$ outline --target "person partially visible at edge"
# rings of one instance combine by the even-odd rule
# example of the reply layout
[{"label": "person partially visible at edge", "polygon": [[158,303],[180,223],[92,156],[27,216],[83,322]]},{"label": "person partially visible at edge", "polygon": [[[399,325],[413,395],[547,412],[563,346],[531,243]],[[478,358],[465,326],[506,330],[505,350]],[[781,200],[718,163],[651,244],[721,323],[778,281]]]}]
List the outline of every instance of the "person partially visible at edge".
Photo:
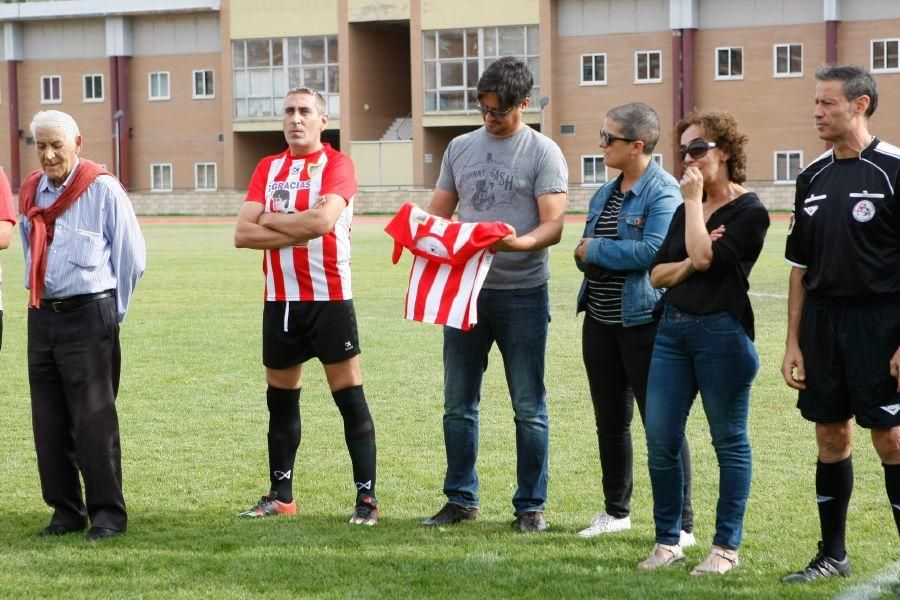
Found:
[{"label": "person partially visible at edge", "polygon": [[349,523],[367,526],[377,525],[381,514],[375,497],[376,461],[375,429],[362,384],[359,341],[350,280],[350,228],[357,183],[351,159],[320,140],[329,119],[326,102],[319,91],[302,87],[288,90],[283,103],[283,129],[288,148],[279,154],[262,159],[253,174],[245,202],[240,211],[234,235],[235,247],[263,250],[265,285],[262,333],[263,360],[268,385],[266,395],[269,416],[268,449],[270,489],[254,506],[239,515],[249,519],[298,513],[293,487],[296,454],[301,440],[300,396],[304,362],[317,357],[323,366],[331,394],[343,418],[345,439],[351,459],[356,504]]},{"label": "person partially visible at edge", "polygon": [[819,138],[831,144],[831,148],[805,168],[797,178],[795,204],[784,256],[790,265],[787,339],[781,374],[788,386],[799,391],[797,405],[804,419],[814,422],[818,454],[815,477],[815,489],[821,536],[816,554],[805,568],[781,579],[785,583],[799,583],[850,574],[851,565],[846,549],[846,520],[854,480],[851,450],[854,422],[870,431],[871,440],[883,466],[888,502],[900,533],[900,190],[900,149],[871,135],[868,126],[879,102],[876,81],[867,71],[853,65],[826,65],[817,70],[814,119]]},{"label": "person partially visible at edge", "polygon": [[[606,114],[600,136],[603,165],[622,171],[617,177],[600,187],[591,199],[583,237],[575,250],[576,266],[586,274],[578,296],[577,312],[585,311],[582,334],[582,352],[589,383],[598,439],[604,503],[600,511],[579,535],[585,537],[631,529],[631,500],[633,485],[633,456],[631,425],[636,399],[641,420],[645,421],[645,404],[647,379],[657,326],[651,313],[662,293],[651,286],[648,270],[668,230],[673,213],[682,200],[677,181],[651,159],[660,135],[659,117],[651,107],[642,103],[631,103],[612,108]],[[690,496],[690,460],[686,440],[680,455],[685,476],[681,545],[685,547],[695,544]]]},{"label": "person partially visible at edge", "polygon": [[[13,197],[9,182],[3,170],[0,168],[0,250],[8,248],[12,237],[12,229],[16,224],[16,214],[13,202]],[[2,348],[3,317],[2,301],[0,301],[0,348]],[[0,281],[2,281],[2,270],[0,270]]]},{"label": "person partially visible at edge", "polygon": [[[25,286],[29,289],[27,351],[34,435],[43,500],[54,510],[49,525],[38,533],[43,536],[59,536],[84,530],[88,525],[87,541],[122,535],[128,524],[122,485],[120,434],[115,404],[121,373],[120,325],[124,320],[137,283],[146,268],[145,243],[130,200],[119,181],[98,164],[79,156],[84,143],[75,119],[65,113],[53,110],[37,112],[30,125],[41,170],[30,174],[21,185],[19,197],[22,242],[25,258]],[[84,497],[79,477],[84,480]]]},{"label": "person partially visible at edge", "polygon": [[428,212],[449,219],[457,209],[460,220],[469,222],[504,221],[513,232],[491,246],[497,253],[477,301],[478,322],[469,332],[444,326],[444,439],[448,464],[443,489],[448,501],[434,516],[422,522],[427,526],[447,525],[476,518],[479,505],[476,460],[478,445],[478,414],[483,377],[494,342],[500,349],[515,416],[517,464],[517,489],[513,497],[515,525],[522,532],[542,532],[548,527],[544,514],[547,494],[549,431],[544,382],[545,352],[550,315],[547,283],[549,275],[547,248],[561,240],[569,171],[558,145],[524,123],[523,116],[530,103],[533,77],[523,59],[502,56],[483,72],[477,84],[478,103],[485,126],[452,139],[444,155],[439,178]]},{"label": "person partially visible at edge", "polygon": [[748,295],[750,273],[762,249],[770,221],[767,210],[756,195],[743,187],[746,176],[746,136],[739,132],[736,120],[728,113],[712,112],[688,115],[675,126],[685,171],[680,184],[684,203],[676,210],[666,237],[649,272],[653,286],[668,289],[660,302],[660,322],[652,356],[647,389],[646,432],[657,541],[649,556],[636,567],[645,570],[667,566],[685,559],[681,538],[685,478],[681,459],[687,416],[699,391],[719,466],[719,495],[716,510],[716,526],[709,555],[691,571],[691,575],[723,574],[737,566],[752,469],[751,449],[747,430],[751,388],[760,364],[754,344],[754,315]]}]

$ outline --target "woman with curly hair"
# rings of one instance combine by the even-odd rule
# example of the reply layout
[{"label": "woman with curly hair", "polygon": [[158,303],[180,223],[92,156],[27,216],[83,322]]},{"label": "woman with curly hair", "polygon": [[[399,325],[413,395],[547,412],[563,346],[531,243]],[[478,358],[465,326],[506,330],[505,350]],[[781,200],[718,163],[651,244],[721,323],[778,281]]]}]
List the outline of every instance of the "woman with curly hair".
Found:
[{"label": "woman with curly hair", "polygon": [[676,210],[667,235],[650,269],[651,281],[656,288],[668,288],[657,308],[660,322],[651,361],[646,402],[646,432],[657,541],[648,558],[637,565],[639,569],[653,569],[684,560],[684,550],[679,543],[683,497],[683,471],[680,458],[688,413],[699,390],[719,465],[720,476],[715,535],[709,555],[690,574],[724,573],[738,565],[738,553],[751,478],[751,452],[747,431],[750,391],[760,363],[754,346],[754,318],[748,295],[748,276],[761,251],[769,224],[769,214],[756,195],[740,185],[746,180],[746,137],[738,132],[736,120],[727,113],[691,114],[677,124],[676,133],[681,141],[679,153],[685,168],[680,185],[684,203]]}]

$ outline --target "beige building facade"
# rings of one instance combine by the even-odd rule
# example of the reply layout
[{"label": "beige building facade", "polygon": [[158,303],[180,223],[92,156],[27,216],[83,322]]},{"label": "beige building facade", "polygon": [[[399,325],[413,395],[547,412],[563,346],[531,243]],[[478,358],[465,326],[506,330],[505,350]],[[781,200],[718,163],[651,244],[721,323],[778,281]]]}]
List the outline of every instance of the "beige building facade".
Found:
[{"label": "beige building facade", "polygon": [[691,109],[732,112],[750,139],[748,177],[775,208],[788,205],[796,170],[825,150],[812,127],[814,69],[826,62],[851,62],[872,70],[882,95],[870,129],[881,138],[900,144],[900,123],[889,117],[900,102],[900,3],[890,0],[494,0],[330,0],[294,4],[273,0],[129,0],[112,12],[104,0],[63,0],[0,5],[0,55],[6,67],[0,84],[0,163],[16,186],[37,165],[29,124],[36,111],[55,108],[73,114],[85,137],[85,154],[116,172],[135,196],[142,212],[233,213],[259,158],[284,149],[280,112],[284,91],[299,84],[317,88],[327,97],[331,120],[324,139],[354,159],[362,189],[358,206],[363,210],[391,211],[391,198],[426,201],[439,173],[442,155],[451,138],[481,126],[475,89],[479,75],[496,57],[511,54],[527,60],[536,78],[526,122],[556,140],[569,163],[572,207],[583,208],[595,188],[616,174],[605,168],[597,144],[605,112],[617,104],[642,100],[658,110],[664,129],[654,157],[669,171],[677,172],[673,124]]}]

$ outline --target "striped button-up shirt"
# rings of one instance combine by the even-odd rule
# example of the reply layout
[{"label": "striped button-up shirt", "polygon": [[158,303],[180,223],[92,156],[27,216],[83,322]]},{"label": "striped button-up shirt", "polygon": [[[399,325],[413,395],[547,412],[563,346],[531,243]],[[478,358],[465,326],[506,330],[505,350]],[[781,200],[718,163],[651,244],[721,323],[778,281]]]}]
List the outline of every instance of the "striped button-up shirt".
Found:
[{"label": "striped button-up shirt", "polygon": [[[124,320],[133,291],[146,266],[146,247],[131,202],[120,184],[113,177],[102,175],[93,181],[82,196],[55,220],[54,238],[47,255],[47,267],[43,297],[57,299],[114,289],[116,293],[119,323]],[[57,188],[45,174],[41,176],[36,192],[35,205],[44,208],[49,207],[61,194],[70,183],[78,167],[78,162],[62,186]],[[29,276],[31,265],[30,240],[31,220],[23,216],[20,228],[25,256],[25,287],[29,287]]]}]

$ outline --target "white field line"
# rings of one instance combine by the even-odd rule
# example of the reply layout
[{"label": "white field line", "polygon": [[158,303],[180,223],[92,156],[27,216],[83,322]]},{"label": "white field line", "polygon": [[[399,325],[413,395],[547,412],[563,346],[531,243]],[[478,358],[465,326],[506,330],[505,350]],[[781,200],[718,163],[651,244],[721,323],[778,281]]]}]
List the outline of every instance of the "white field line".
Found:
[{"label": "white field line", "polygon": [[755,297],[760,297],[782,299],[787,299],[789,295],[785,294],[779,294],[759,292],[754,292],[750,291],[748,295]]},{"label": "white field line", "polygon": [[835,596],[836,600],[868,600],[893,591],[893,587],[900,585],[900,561],[897,561],[878,573],[869,581],[858,583],[842,594]]}]

